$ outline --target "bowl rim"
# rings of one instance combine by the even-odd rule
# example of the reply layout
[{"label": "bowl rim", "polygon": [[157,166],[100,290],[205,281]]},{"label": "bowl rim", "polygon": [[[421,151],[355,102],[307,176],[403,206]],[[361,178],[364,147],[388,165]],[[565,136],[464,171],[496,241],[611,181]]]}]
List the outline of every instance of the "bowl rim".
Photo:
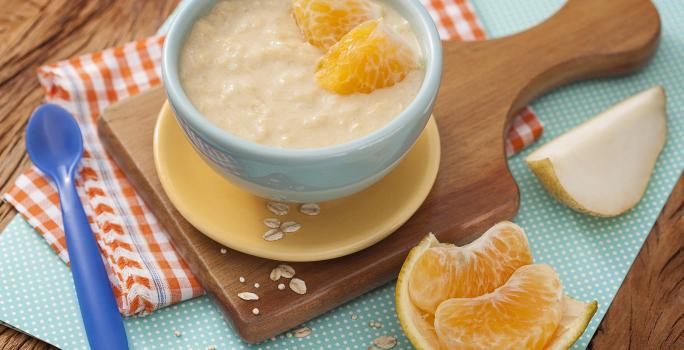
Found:
[{"label": "bowl rim", "polygon": [[422,27],[425,37],[415,36],[422,47],[427,48],[427,52],[423,52],[425,71],[425,75],[418,92],[411,103],[388,123],[359,138],[344,143],[318,148],[305,148],[299,149],[270,146],[243,139],[222,129],[211,122],[196,109],[185,93],[180,81],[179,72],[180,53],[187,35],[192,26],[189,17],[194,8],[201,5],[201,1],[194,1],[180,8],[172,22],[165,39],[162,51],[162,80],[170,103],[176,113],[177,118],[181,118],[203,139],[219,149],[238,151],[272,161],[283,162],[322,160],[344,155],[354,151],[359,151],[381,142],[397,133],[413,119],[425,117],[426,122],[438,92],[441,80],[443,62],[441,40],[435,24],[427,10],[418,0],[399,0],[406,8],[415,13],[420,21],[410,25]]}]

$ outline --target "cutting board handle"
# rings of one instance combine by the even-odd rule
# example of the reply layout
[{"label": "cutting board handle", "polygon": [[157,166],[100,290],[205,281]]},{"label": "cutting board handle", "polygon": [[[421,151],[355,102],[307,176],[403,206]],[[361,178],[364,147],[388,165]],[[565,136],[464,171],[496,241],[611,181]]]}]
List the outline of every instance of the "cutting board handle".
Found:
[{"label": "cutting board handle", "polygon": [[[519,207],[519,194],[517,186],[509,171],[504,151],[505,133],[511,118],[517,111],[535,98],[556,87],[569,82],[592,77],[616,75],[634,71],[645,65],[656,49],[660,32],[660,19],[655,6],[648,0],[569,0],[562,8],[547,20],[532,28],[510,36],[490,40],[463,42],[452,41],[444,43],[444,73],[434,111],[440,130],[450,130],[442,140],[442,158],[439,176],[433,191],[448,194],[448,198],[467,200],[468,205],[460,211],[474,208],[472,213],[462,213],[464,217],[474,216],[476,220],[461,223],[460,227],[444,231],[439,239],[458,240],[462,231],[478,232],[497,220],[514,216]],[[430,229],[439,232],[439,227]]]},{"label": "cutting board handle", "polygon": [[658,12],[650,0],[621,0],[607,1],[585,0],[570,0],[553,16],[543,23],[527,31],[503,40],[508,41],[511,48],[517,47],[524,48],[524,53],[519,56],[520,64],[529,70],[519,77],[519,82],[523,87],[513,107],[521,107],[548,90],[565,83],[592,77],[615,75],[631,72],[643,66],[653,54],[657,46],[661,26]]},{"label": "cutting board handle", "polygon": [[[513,101],[506,101],[514,111],[550,89],[569,82],[592,77],[622,74],[636,70],[645,64],[656,49],[660,32],[660,20],[657,10],[650,0],[621,0],[607,1],[585,0],[569,0],[559,11],[541,24],[515,35],[491,40],[471,42],[445,42],[445,79],[452,80],[461,79],[465,73],[491,85],[491,89],[484,89],[487,95],[501,90],[513,95]],[[481,83],[466,79],[466,83],[480,87]],[[485,67],[475,74],[472,70],[474,66]],[[464,88],[459,84],[442,84],[455,88]],[[452,72],[457,72],[460,77],[455,76]]]}]

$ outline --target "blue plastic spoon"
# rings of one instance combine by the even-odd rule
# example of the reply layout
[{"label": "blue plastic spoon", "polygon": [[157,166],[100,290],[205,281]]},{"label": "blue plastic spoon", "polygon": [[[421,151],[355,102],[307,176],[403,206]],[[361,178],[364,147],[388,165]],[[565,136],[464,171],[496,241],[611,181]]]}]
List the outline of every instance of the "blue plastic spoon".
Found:
[{"label": "blue plastic spoon", "polygon": [[73,279],[83,321],[90,346],[93,350],[108,349],[123,350],[128,349],[126,334],[97,244],[74,185],[75,173],[83,152],[83,142],[79,126],[69,112],[55,104],[43,104],[34,110],[26,130],[26,145],[30,158],[39,169],[51,178],[58,190],[59,194],[63,223]]}]

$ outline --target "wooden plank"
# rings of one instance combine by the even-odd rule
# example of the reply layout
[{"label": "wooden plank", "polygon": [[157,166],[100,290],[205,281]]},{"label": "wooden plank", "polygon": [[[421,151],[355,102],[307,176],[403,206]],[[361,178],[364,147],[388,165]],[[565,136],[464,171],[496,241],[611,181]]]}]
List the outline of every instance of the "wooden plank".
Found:
[{"label": "wooden plank", "polygon": [[684,258],[684,175],[679,180],[629,271],[624,281],[590,344],[589,349],[684,349]]}]

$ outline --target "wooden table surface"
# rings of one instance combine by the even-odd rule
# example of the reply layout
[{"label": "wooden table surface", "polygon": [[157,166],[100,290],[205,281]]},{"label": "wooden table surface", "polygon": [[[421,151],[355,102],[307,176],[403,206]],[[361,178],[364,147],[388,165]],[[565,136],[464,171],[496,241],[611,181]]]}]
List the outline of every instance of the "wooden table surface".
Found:
[{"label": "wooden table surface", "polygon": [[[42,102],[43,95],[35,75],[36,68],[43,64],[98,50],[135,39],[152,35],[174,8],[177,0],[140,1],[136,0],[0,0],[0,47],[0,140],[0,192],[4,193],[11,185],[14,179],[29,162],[24,146],[23,131],[32,109]],[[681,176],[676,187],[652,230],[590,345],[591,349],[684,349],[684,176]],[[52,347],[36,339],[0,325],[0,350],[19,349],[48,349]],[[5,202],[0,202],[0,231],[16,214],[15,210]]]}]

